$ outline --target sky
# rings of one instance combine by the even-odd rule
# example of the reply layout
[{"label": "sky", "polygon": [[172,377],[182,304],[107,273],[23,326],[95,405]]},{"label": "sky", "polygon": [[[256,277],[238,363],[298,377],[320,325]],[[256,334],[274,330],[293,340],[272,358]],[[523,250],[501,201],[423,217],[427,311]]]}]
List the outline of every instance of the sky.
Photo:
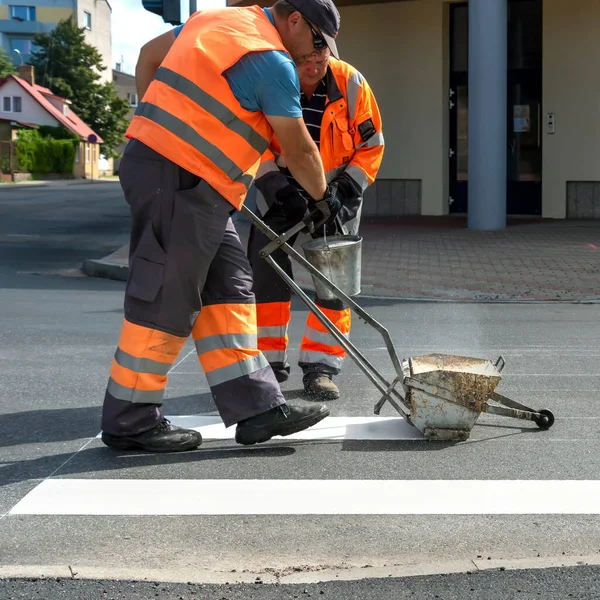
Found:
[{"label": "sky", "polygon": [[[133,75],[139,51],[142,45],[149,40],[172,28],[172,26],[163,22],[161,18],[143,9],[141,0],[113,0],[111,4],[112,10],[112,63],[111,68],[114,68],[116,63],[121,61],[123,55],[122,70]],[[197,0],[198,9],[225,6],[225,0]]]}]

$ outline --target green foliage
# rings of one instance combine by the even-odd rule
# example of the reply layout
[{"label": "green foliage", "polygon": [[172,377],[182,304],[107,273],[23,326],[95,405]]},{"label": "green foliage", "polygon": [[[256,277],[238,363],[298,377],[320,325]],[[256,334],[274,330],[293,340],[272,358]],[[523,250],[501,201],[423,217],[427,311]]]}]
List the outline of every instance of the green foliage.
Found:
[{"label": "green foliage", "polygon": [[37,48],[32,54],[31,62],[38,77],[43,74],[43,79],[39,83],[48,88],[56,95],[70,99],[75,113],[104,140],[100,151],[108,157],[116,156],[115,148],[122,143],[124,134],[128,126],[129,102],[119,97],[112,82],[100,83],[101,72],[105,70],[101,56],[96,48],[85,42],[85,28],[78,28],[71,18],[61,21],[50,33],[36,34],[35,41]]},{"label": "green foliage", "polygon": [[9,56],[4,52],[2,48],[0,48],[0,79],[16,73],[16,69]]},{"label": "green foliage", "polygon": [[63,127],[59,126],[58,127],[41,125],[37,129],[43,139],[49,137],[53,139],[60,140],[70,140],[78,144],[80,139],[78,135]]},{"label": "green foliage", "polygon": [[11,173],[10,157],[5,155],[0,155],[0,172],[5,173]]},{"label": "green foliage", "polygon": [[15,145],[15,152],[20,169],[25,172],[45,174],[50,173],[70,174],[73,170],[76,151],[76,145],[72,139],[54,139],[50,137],[43,137],[38,130],[21,130]]}]

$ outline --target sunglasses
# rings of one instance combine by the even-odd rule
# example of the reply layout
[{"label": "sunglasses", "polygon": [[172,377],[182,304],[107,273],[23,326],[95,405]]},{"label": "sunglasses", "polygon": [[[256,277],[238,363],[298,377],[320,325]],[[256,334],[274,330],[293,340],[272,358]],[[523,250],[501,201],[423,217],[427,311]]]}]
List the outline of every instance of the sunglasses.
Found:
[{"label": "sunglasses", "polygon": [[304,19],[306,23],[310,29],[312,35],[313,41],[313,46],[315,50],[319,51],[324,49],[328,46],[326,42],[322,35],[317,32],[308,20],[305,17]]}]

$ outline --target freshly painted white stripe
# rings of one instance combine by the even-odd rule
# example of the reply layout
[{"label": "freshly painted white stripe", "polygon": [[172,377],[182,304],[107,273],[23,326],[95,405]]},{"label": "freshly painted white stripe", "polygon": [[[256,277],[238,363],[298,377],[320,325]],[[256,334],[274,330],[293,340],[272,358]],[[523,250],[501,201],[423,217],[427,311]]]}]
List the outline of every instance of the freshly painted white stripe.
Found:
[{"label": "freshly painted white stripe", "polygon": [[[328,417],[316,425],[299,433],[284,437],[278,436],[272,439],[322,440],[423,440],[422,434],[402,417]],[[235,427],[225,428],[220,417],[190,415],[167,417],[173,425],[195,430],[200,432],[204,440],[222,440],[235,439]]]},{"label": "freshly painted white stripe", "polygon": [[137,480],[47,479],[27,495],[11,510],[9,514],[68,515],[300,515],[309,514],[366,515],[387,515],[414,514],[418,515],[551,514],[600,514],[600,481],[595,480],[273,480]]}]

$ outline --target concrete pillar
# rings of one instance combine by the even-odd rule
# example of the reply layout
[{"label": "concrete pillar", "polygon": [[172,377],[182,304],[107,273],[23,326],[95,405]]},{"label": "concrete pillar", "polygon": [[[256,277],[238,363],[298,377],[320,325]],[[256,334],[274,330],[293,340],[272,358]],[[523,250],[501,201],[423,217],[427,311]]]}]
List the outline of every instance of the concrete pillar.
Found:
[{"label": "concrete pillar", "polygon": [[469,145],[468,158],[469,172],[468,195],[468,225],[469,229],[488,230],[503,229],[506,225],[507,145],[507,0],[469,0]]}]

